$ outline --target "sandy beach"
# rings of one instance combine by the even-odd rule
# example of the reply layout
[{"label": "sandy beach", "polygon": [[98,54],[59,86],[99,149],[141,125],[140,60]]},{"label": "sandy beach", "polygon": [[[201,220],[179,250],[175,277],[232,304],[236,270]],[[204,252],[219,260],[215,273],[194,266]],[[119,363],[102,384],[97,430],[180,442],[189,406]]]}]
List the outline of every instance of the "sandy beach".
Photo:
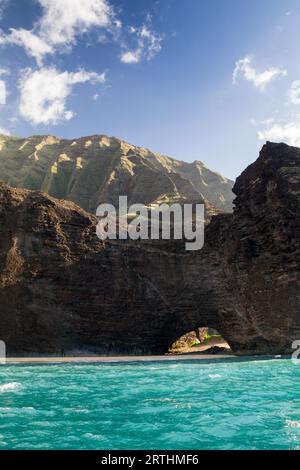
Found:
[{"label": "sandy beach", "polygon": [[[195,360],[199,361],[204,360],[227,359],[233,358],[237,356],[222,354],[223,355],[188,354],[183,355],[176,355],[146,356],[121,356],[109,357],[101,356],[79,357],[12,357],[6,359],[6,364],[47,364],[49,363],[54,364],[77,363],[113,363],[126,362],[124,363],[137,362],[170,361],[186,361]],[[5,363],[1,364],[5,366]]]}]

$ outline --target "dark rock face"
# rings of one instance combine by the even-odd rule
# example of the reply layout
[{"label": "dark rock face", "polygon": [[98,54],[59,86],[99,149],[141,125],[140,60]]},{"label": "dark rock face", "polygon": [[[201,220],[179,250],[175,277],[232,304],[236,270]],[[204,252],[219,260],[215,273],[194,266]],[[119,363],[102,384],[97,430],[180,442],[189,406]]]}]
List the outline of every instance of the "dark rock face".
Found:
[{"label": "dark rock face", "polygon": [[[116,353],[163,352],[184,332],[198,325],[199,317],[215,317],[215,299],[206,294],[206,285],[211,284],[208,272],[204,274],[202,289],[195,296],[192,278],[199,278],[197,263],[190,264],[192,257],[176,253],[177,248],[168,252],[157,245],[124,242],[104,243],[99,241],[95,232],[96,219],[73,204],[56,200],[44,194],[22,190],[16,190],[2,184],[0,188],[0,261],[1,265],[0,280],[0,338],[6,342],[9,354],[60,354],[62,349],[73,353],[80,352]],[[205,310],[203,315],[198,305]]]},{"label": "dark rock face", "polygon": [[95,233],[96,219],[70,202],[59,201],[42,193],[12,189],[4,184],[0,184],[0,338],[6,342],[9,354],[61,354],[62,348],[67,353],[165,353],[172,343],[185,333],[201,326],[207,326],[218,330],[235,352],[242,354],[284,353],[289,351],[293,340],[300,338],[300,275],[299,266],[300,246],[300,150],[283,145],[267,144],[263,149],[258,160],[238,178],[234,190],[237,195],[235,213],[215,216],[206,229],[206,244],[201,252],[185,252],[180,243],[100,242]]},{"label": "dark rock face", "polygon": [[300,292],[299,288],[300,276],[300,149],[281,144],[268,143],[263,148],[257,161],[246,169],[237,180],[234,189],[236,195],[234,215],[228,232],[223,232],[225,254],[223,258],[223,267],[229,288],[232,293],[232,305],[238,316],[243,318],[240,334],[236,328],[231,339],[239,352],[289,352],[293,340],[300,339]]}]

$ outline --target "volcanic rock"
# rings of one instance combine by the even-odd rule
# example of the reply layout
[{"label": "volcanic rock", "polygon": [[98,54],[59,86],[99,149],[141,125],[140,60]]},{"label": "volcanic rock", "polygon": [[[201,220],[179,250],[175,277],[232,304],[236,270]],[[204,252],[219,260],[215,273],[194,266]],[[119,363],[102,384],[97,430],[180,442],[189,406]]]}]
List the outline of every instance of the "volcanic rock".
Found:
[{"label": "volcanic rock", "polygon": [[300,150],[283,144],[268,144],[263,147],[259,159],[244,171],[235,184],[234,191],[236,195],[234,214],[215,215],[207,228],[204,248],[198,252],[185,252],[183,243],[177,241],[150,243],[127,241],[100,241],[95,234],[97,219],[71,202],[61,201],[40,192],[11,188],[5,184],[0,185],[0,339],[6,342],[8,355],[42,354],[49,355],[80,353],[114,354],[165,353],[173,343],[185,333],[200,327],[216,328],[237,354],[283,354],[291,351],[292,342],[300,338],[300,156]]}]

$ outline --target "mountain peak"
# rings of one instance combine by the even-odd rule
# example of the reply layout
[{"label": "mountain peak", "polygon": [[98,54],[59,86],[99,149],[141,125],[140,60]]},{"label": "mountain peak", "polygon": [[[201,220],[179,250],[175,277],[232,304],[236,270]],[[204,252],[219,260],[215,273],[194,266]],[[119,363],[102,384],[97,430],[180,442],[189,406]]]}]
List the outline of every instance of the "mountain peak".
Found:
[{"label": "mountain peak", "polygon": [[57,198],[73,201],[87,211],[95,212],[98,205],[103,202],[117,204],[119,196],[128,195],[128,203],[141,203],[149,205],[159,200],[182,201],[208,201],[220,211],[231,211],[233,197],[231,181],[210,170],[200,160],[193,163],[176,160],[142,147],[136,146],[118,138],[100,134],[71,139],[64,139],[51,135],[36,135],[25,138],[9,137],[0,139],[0,179],[12,186],[45,192]]}]

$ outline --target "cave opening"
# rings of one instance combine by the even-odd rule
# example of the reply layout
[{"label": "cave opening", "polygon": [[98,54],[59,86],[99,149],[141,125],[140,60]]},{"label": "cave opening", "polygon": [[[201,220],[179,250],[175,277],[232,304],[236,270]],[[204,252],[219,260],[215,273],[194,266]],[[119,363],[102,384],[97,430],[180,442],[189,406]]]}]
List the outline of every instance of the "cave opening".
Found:
[{"label": "cave opening", "polygon": [[184,334],[174,342],[168,350],[168,354],[230,354],[231,352],[230,346],[220,333],[215,329],[208,327],[199,327],[194,330]]}]

